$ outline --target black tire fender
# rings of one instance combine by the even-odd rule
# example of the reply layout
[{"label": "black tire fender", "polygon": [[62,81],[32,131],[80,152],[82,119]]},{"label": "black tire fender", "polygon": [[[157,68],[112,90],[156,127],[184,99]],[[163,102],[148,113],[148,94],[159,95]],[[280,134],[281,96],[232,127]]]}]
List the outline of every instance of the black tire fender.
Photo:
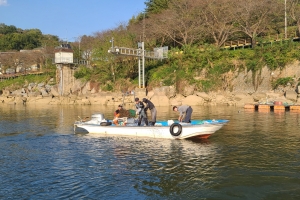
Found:
[{"label": "black tire fender", "polygon": [[112,123],[108,121],[106,122],[102,122],[101,121],[100,126],[108,126],[112,125]]},{"label": "black tire fender", "polygon": [[[182,125],[178,123],[173,123],[170,127],[170,132],[172,136],[179,136],[182,132]],[[177,127],[177,131],[175,132],[174,133],[174,128],[176,130]]]}]

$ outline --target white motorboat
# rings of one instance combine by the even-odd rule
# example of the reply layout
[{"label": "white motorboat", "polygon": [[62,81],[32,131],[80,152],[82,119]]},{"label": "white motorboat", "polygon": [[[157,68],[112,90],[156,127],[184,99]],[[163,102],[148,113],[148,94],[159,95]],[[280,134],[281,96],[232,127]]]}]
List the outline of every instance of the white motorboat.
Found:
[{"label": "white motorboat", "polygon": [[156,138],[175,139],[179,139],[196,138],[207,139],[210,135],[214,133],[223,127],[229,120],[194,120],[190,123],[178,123],[173,120],[161,121],[156,122],[155,126],[146,126],[143,124],[140,126],[137,125],[137,120],[133,118],[119,118],[119,123],[122,125],[117,126],[113,124],[108,120],[105,119],[103,114],[93,114],[90,120],[86,121],[82,120],[76,121],[74,124],[74,131],[76,132],[77,128],[85,129],[88,133],[93,134],[100,134],[104,136],[123,136],[146,137]]}]

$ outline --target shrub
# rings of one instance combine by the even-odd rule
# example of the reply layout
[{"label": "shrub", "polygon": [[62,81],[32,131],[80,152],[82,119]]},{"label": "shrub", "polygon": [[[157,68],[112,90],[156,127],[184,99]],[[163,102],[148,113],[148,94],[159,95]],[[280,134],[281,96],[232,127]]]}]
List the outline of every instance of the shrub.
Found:
[{"label": "shrub", "polygon": [[74,77],[77,79],[81,79],[81,78],[88,81],[88,79],[89,81],[92,73],[92,70],[88,69],[90,68],[84,67],[80,67],[76,72],[75,70]]},{"label": "shrub", "polygon": [[283,78],[278,78],[276,81],[272,82],[272,86],[274,90],[275,89],[279,87],[277,86],[285,86],[289,83],[292,83],[293,82],[293,78],[291,77],[285,77]]}]

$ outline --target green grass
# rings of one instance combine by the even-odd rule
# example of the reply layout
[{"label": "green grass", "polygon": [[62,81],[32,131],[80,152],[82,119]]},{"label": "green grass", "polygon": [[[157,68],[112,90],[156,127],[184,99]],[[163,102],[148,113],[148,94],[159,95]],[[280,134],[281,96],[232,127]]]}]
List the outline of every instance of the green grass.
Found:
[{"label": "green grass", "polygon": [[21,76],[16,78],[4,79],[0,82],[0,90],[8,89],[9,90],[13,90],[20,89],[20,88],[28,86],[29,83],[40,83],[44,82],[47,83],[51,78],[55,78],[55,74],[53,73],[49,74],[35,75],[31,75]]}]

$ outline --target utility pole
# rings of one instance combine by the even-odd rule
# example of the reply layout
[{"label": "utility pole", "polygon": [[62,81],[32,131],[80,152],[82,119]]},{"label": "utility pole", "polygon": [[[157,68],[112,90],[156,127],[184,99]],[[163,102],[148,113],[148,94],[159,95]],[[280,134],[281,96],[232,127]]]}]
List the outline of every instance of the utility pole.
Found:
[{"label": "utility pole", "polygon": [[114,47],[114,38],[112,36],[112,39],[110,41],[112,44],[111,50],[113,51]]},{"label": "utility pole", "polygon": [[80,44],[81,46],[81,37],[79,37],[79,59],[81,59]]},{"label": "utility pole", "polygon": [[110,53],[114,54],[118,56],[125,56],[138,57],[138,70],[139,88],[145,88],[145,58],[154,59],[163,59],[167,58],[168,48],[169,47],[165,47],[155,48],[153,52],[148,52],[145,51],[144,42],[140,42],[138,43],[138,47],[137,49],[124,47],[115,47],[113,44],[113,38],[109,41],[112,43],[112,47],[108,50],[108,53]]},{"label": "utility pole", "polygon": [[287,8],[286,5],[287,1],[286,3],[287,0],[285,0],[285,39],[287,39],[287,10],[286,12]]}]

